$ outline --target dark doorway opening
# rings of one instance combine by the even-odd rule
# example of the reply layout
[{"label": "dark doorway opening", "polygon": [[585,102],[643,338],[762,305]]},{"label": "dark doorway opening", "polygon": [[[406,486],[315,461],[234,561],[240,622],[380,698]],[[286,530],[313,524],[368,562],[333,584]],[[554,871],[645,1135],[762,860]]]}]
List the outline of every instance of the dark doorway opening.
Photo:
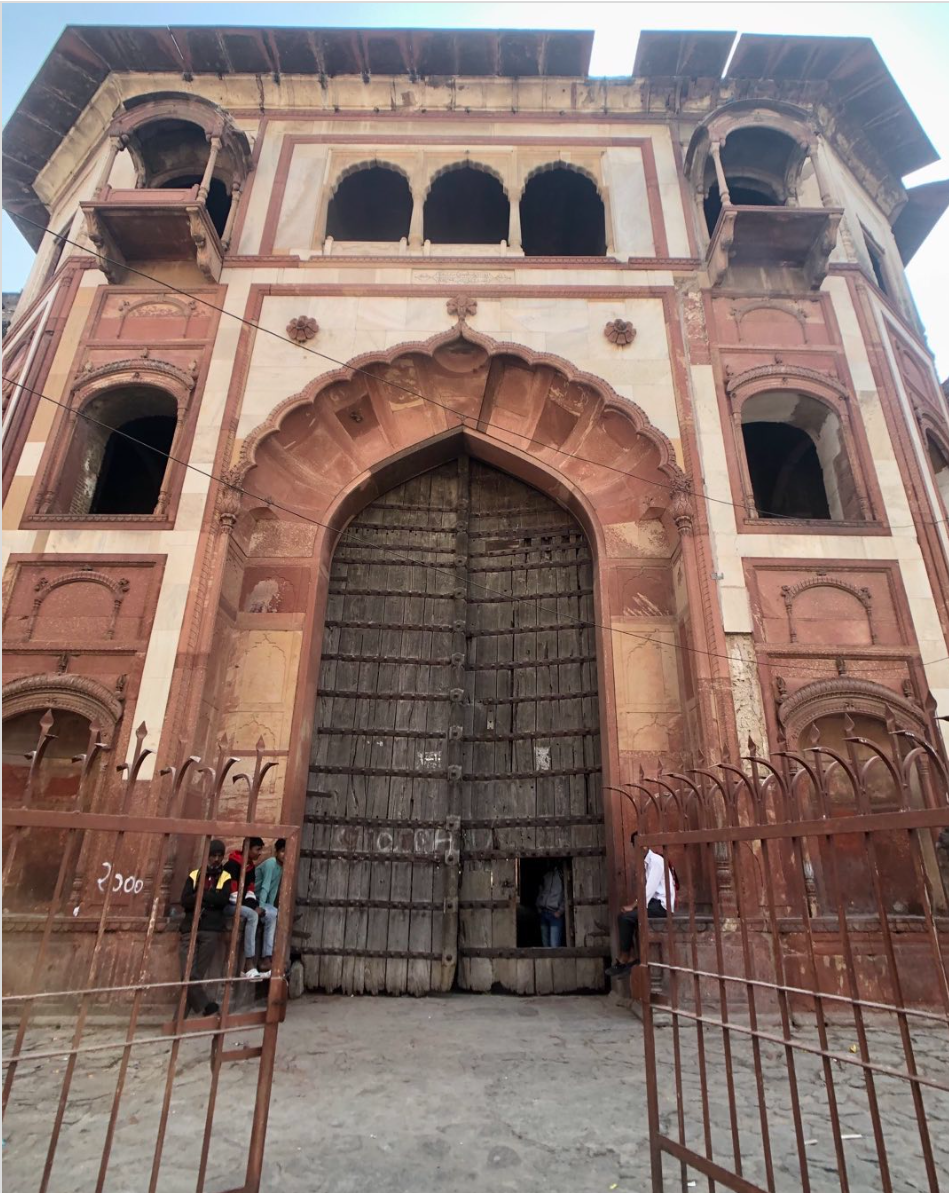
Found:
[{"label": "dark doorway opening", "polygon": [[570,908],[572,887],[571,876],[571,859],[567,857],[553,858],[518,858],[517,873],[518,905],[517,910],[517,948],[536,948],[542,945],[540,922],[537,900],[545,875],[552,869],[559,871],[563,883],[564,897],[564,946],[572,944],[572,919]]},{"label": "dark doorway opening", "polygon": [[470,166],[464,166],[441,175],[433,183],[424,206],[424,238],[434,243],[500,244],[509,235],[510,205],[502,186],[494,176]]},{"label": "dark doorway opening", "polygon": [[[231,204],[231,196],[225,183],[220,178],[211,178],[206,204],[208,215],[219,237],[223,237]],[[188,174],[164,181],[158,189],[186,189],[200,185],[203,176],[196,174]]]},{"label": "dark doorway opening", "polygon": [[176,420],[173,416],[155,415],[130,420],[111,432],[106,443],[101,468],[89,512],[93,514],[152,514],[157,504],[176,427]]},{"label": "dark doorway opening", "polygon": [[343,241],[398,241],[409,234],[413,202],[410,187],[404,176],[389,167],[375,166],[360,170],[346,177],[339,185],[329,205],[327,218],[326,235]]},{"label": "dark doorway opening", "polygon": [[813,440],[806,432],[795,426],[774,422],[753,422],[742,425],[745,450],[756,509],[759,517],[764,519],[782,517],[805,519],[829,520],[831,516],[821,463]]},{"label": "dark doorway opening", "polygon": [[603,203],[593,182],[575,171],[560,167],[538,173],[528,181],[520,202],[520,215],[524,255],[577,256],[603,256],[606,251],[605,216]]}]

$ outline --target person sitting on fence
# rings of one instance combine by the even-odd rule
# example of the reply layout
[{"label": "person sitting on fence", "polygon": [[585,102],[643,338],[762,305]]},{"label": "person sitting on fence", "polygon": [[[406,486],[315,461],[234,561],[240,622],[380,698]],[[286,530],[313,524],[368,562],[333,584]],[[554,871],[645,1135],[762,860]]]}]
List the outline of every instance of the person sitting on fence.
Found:
[{"label": "person sitting on fence", "polygon": [[539,915],[542,946],[556,948],[564,945],[565,914],[565,902],[563,878],[559,868],[553,864],[543,875],[536,900],[536,907]]},{"label": "person sitting on fence", "polygon": [[[665,918],[670,910],[674,913],[677,899],[678,878],[673,867],[668,865],[668,896],[671,901],[671,908],[667,908],[666,860],[661,855],[645,847],[642,851],[645,874],[645,894],[647,915],[651,918]],[[620,949],[619,960],[606,970],[607,977],[622,976],[630,971],[639,961],[638,929],[638,904],[634,902],[622,908],[617,920]],[[630,840],[635,849],[637,842],[637,833],[632,833]]]},{"label": "person sitting on fence", "polygon": [[272,954],[273,943],[276,921],[276,910],[272,907],[268,910],[261,906],[256,895],[256,866],[262,852],[264,843],[260,837],[249,839],[247,865],[244,877],[243,891],[239,890],[243,855],[241,850],[233,850],[224,866],[231,879],[230,901],[232,909],[239,905],[244,933],[244,975],[254,980],[270,978],[269,970],[258,971],[256,964],[257,946],[257,931],[260,920],[264,920],[264,955],[268,957]]},{"label": "person sitting on fence", "polygon": [[265,915],[273,912],[269,937],[265,919],[265,934],[260,967],[263,972],[271,971],[273,941],[279,906],[279,896],[287,841],[281,837],[274,842],[273,855],[257,865],[255,869],[255,892],[260,906],[264,909]]},{"label": "person sitting on fence", "polygon": [[180,952],[183,979],[192,983],[187,988],[187,1004],[189,1009],[200,1014],[214,1015],[219,1012],[219,1005],[209,995],[203,981],[214,959],[226,921],[225,914],[229,905],[231,881],[230,876],[224,869],[225,846],[223,841],[215,839],[210,842],[199,921],[195,937],[194,952],[189,979],[187,966],[194,912],[197,901],[200,868],[192,871],[186,880],[180,901],[185,913],[181,923]]}]

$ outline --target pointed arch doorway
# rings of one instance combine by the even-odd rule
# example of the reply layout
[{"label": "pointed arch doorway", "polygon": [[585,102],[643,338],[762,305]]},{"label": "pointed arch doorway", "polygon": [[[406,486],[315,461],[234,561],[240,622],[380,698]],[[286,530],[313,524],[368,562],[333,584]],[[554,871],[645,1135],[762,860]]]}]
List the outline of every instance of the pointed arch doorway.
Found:
[{"label": "pointed arch doorway", "polygon": [[[464,453],[386,492],[362,510],[342,533],[332,560],[313,736],[298,898],[298,933],[308,988],[349,993],[425,993],[456,988],[540,993],[603,988],[603,958],[608,954],[606,849],[601,784],[593,561],[585,533],[572,515],[533,487]],[[553,865],[565,889],[565,945],[542,950],[534,901],[544,874]]]}]

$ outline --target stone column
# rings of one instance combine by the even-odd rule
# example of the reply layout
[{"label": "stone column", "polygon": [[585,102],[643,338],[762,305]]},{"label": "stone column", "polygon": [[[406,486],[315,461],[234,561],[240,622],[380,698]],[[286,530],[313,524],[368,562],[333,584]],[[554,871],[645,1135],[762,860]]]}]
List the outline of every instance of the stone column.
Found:
[{"label": "stone column", "polygon": [[232,192],[231,203],[221,240],[222,246],[225,250],[229,248],[236,216],[240,201],[242,190],[241,182],[234,182],[232,186]]},{"label": "stone column", "polygon": [[721,154],[722,142],[716,141],[711,142],[711,152],[718,182],[721,201],[723,206],[727,206],[731,205],[731,200],[725,175],[721,160]]},{"label": "stone column", "polygon": [[412,187],[412,194],[413,203],[408,240],[409,249],[421,249],[423,241],[424,215],[424,191],[419,187]]},{"label": "stone column", "polygon": [[808,153],[819,189],[822,206],[827,207],[834,206],[833,197],[819,152],[819,140],[815,138],[808,144]]},{"label": "stone column", "polygon": [[127,138],[123,136],[111,136],[110,141],[109,151],[95,190],[96,198],[101,197],[102,193],[108,185],[110,175],[117,156],[127,145]]},{"label": "stone column", "polygon": [[213,172],[221,146],[221,138],[217,136],[212,136],[209,138],[211,147],[209,157],[198,192],[198,199],[202,201],[206,201],[208,196],[210,184],[213,176]]},{"label": "stone column", "polygon": [[522,251],[519,197],[511,197],[510,204],[509,229],[507,238],[509,247],[519,252]]}]

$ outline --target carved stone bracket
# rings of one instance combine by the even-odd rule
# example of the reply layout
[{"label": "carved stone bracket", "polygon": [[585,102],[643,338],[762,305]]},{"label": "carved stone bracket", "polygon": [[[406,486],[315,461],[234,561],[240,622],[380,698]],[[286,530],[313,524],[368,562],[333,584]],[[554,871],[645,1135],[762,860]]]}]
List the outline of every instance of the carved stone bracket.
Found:
[{"label": "carved stone bracket", "polygon": [[624,347],[630,345],[636,337],[636,329],[630,320],[616,319],[607,323],[604,328],[604,334],[606,339],[618,347]]},{"label": "carved stone bracket", "polygon": [[239,516],[242,497],[242,487],[248,468],[247,463],[239,463],[221,472],[220,481],[216,504],[216,515],[218,524],[223,534],[230,534]]},{"label": "carved stone bracket", "polygon": [[683,475],[674,479],[670,487],[672,494],[670,506],[670,513],[681,535],[691,534],[693,530],[693,523],[694,511],[692,482],[690,478]]}]

